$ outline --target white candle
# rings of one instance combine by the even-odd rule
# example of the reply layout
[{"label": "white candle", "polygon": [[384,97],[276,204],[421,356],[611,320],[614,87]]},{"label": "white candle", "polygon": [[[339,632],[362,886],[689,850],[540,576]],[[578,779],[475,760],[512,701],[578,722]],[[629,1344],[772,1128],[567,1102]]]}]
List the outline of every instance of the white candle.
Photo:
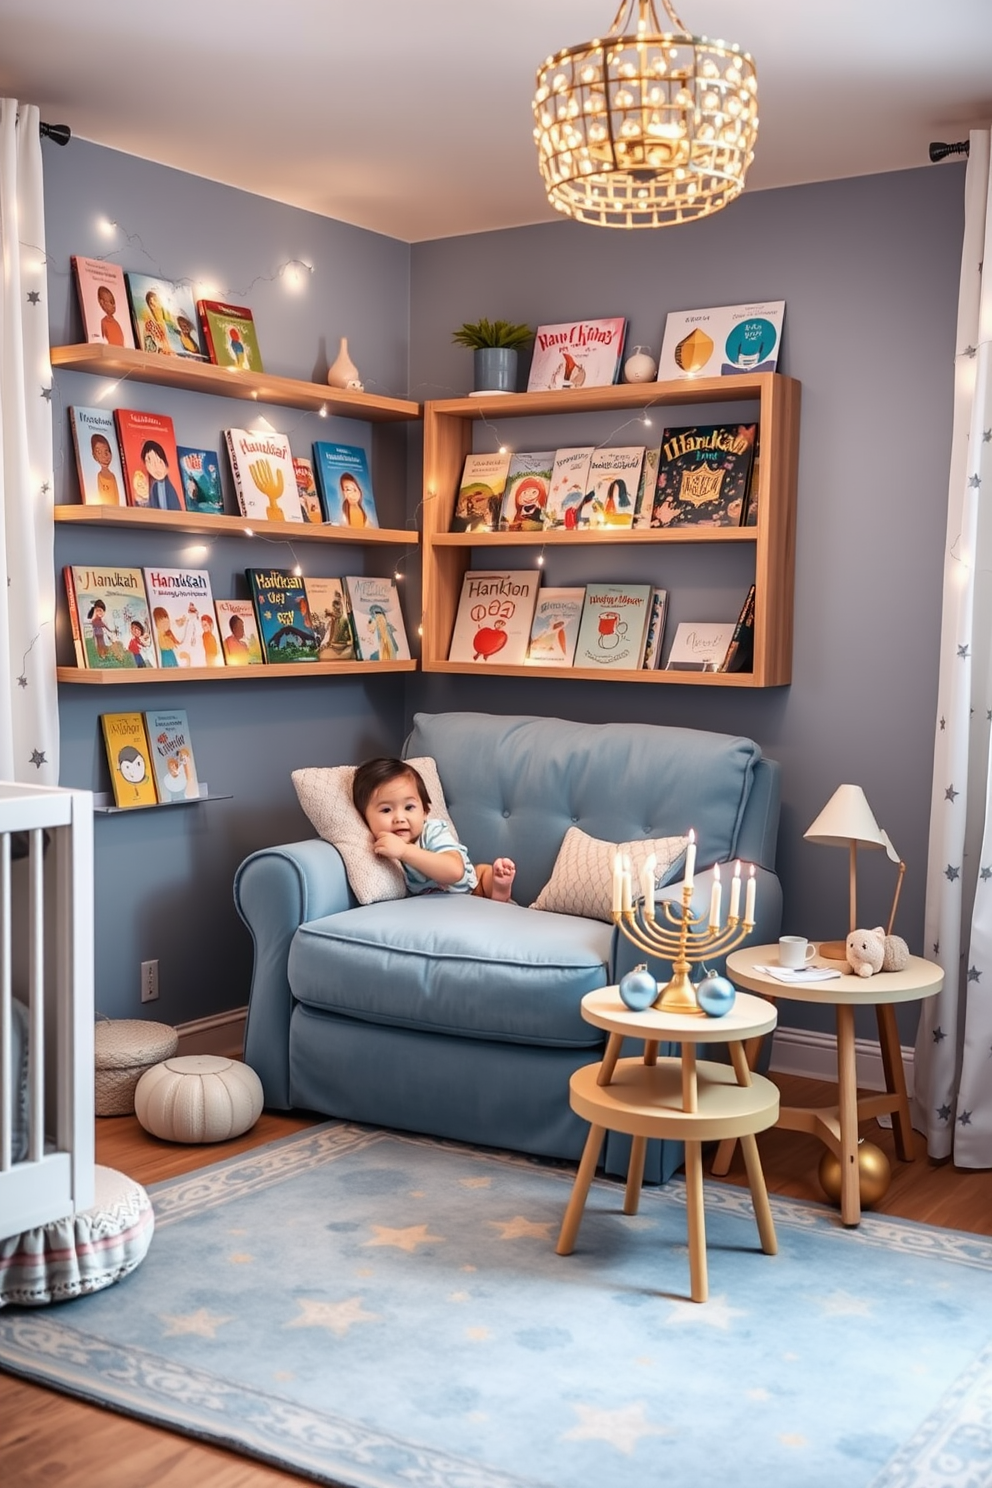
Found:
[{"label": "white candle", "polygon": [[612,888],[612,910],[615,915],[620,912],[622,903],[622,863],[621,854],[617,852],[614,858]]},{"label": "white candle", "polygon": [[624,853],[623,858],[622,885],[622,907],[625,912],[632,911],[632,890],[631,865],[629,856]]},{"label": "white candle", "polygon": [[751,864],[746,892],[744,920],[747,924],[754,925],[756,890],[755,867]]},{"label": "white candle", "polygon": [[641,871],[640,881],[646,914],[653,915],[655,885],[655,872],[657,861],[656,855],[652,852],[645,861]]},{"label": "white candle", "polygon": [[714,930],[719,928],[721,920],[722,898],[722,891],[719,864],[713,866],[713,880],[711,892],[709,922],[709,929]]},{"label": "white candle", "polygon": [[694,830],[690,829],[688,836],[688,845],[686,855],[685,873],[682,887],[692,890],[694,882],[694,872],[696,856],[696,850]]},{"label": "white candle", "polygon": [[733,920],[739,918],[741,875],[741,862],[736,860],[731,886],[729,913],[729,918]]}]

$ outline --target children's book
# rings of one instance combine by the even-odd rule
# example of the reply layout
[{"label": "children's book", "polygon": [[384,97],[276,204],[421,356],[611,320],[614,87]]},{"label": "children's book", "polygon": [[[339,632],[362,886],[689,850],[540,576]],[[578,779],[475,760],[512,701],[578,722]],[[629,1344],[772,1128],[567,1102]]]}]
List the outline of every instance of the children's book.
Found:
[{"label": "children's book", "polygon": [[654,587],[651,592],[642,668],[650,670],[657,669],[660,664],[668,602],[668,593],[666,589]]},{"label": "children's book", "polygon": [[227,666],[246,666],[263,664],[264,660],[254,608],[250,600],[217,598],[214,603],[217,618],[219,635]]},{"label": "children's book", "polygon": [[188,511],[209,514],[220,514],[223,510],[223,500],[218,452],[214,451],[181,446],[176,446],[183,498]]},{"label": "children's book", "polygon": [[721,672],[753,671],[754,646],[755,585],[751,584],[741,609],[730,641],[719,668]]},{"label": "children's book", "polygon": [[510,460],[510,453],[491,453],[471,453],[466,456],[451,523],[451,531],[497,531]]},{"label": "children's book", "polygon": [[308,617],[310,625],[318,639],[320,662],[350,661],[355,659],[354,637],[348,602],[343,580],[337,577],[304,577],[305,594],[309,610]]},{"label": "children's book", "polygon": [[102,260],[73,255],[71,259],[84,330],[84,339],[88,342],[99,342],[123,348],[135,348],[135,341],[129,313],[127,292],[123,270],[119,265]]},{"label": "children's book", "polygon": [[262,431],[233,428],[224,432],[234,482],[242,515],[259,520],[304,522],[297,487],[297,480],[288,438],[274,431]]},{"label": "children's book", "polygon": [[651,526],[657,528],[691,525],[711,527],[740,526],[752,464],[757,425],[710,425],[665,429],[663,438]]},{"label": "children's book", "polygon": [[576,527],[631,528],[636,500],[641,478],[644,451],[643,447],[599,448],[592,454],[589,465],[586,496],[577,513]]},{"label": "children's book", "polygon": [[522,665],[526,660],[540,581],[540,570],[533,568],[521,571],[470,571],[465,574],[449,651],[449,660],[456,662],[485,662],[494,659],[497,665]]},{"label": "children's book", "polygon": [[324,520],[319,494],[317,489],[312,461],[308,457],[293,457],[292,461],[296,478],[297,491],[303,516],[305,523],[322,524]]},{"label": "children's book", "polygon": [[84,565],[64,568],[64,576],[77,665],[88,668],[118,670],[156,666],[148,602],[141,568]]},{"label": "children's book", "polygon": [[69,414],[81,496],[84,504],[123,506],[127,504],[126,487],[118,449],[118,441],[113,415],[110,410],[74,406],[69,408]]},{"label": "children's book", "polygon": [[218,635],[209,574],[206,570],[172,569],[146,566],[144,570],[145,584],[151,615],[158,665],[163,668],[188,668],[219,667],[224,665],[224,655]]},{"label": "children's book", "polygon": [[666,665],[666,670],[709,671],[715,672],[720,670],[735,630],[735,622],[682,622],[677,626],[670,653]]},{"label": "children's book", "polygon": [[263,371],[263,367],[252,312],[249,308],[202,298],[195,303],[205,348],[210,361],[218,365],[242,370]]},{"label": "children's book", "polygon": [[515,453],[511,456],[503,498],[499,526],[501,531],[535,531],[543,529],[549,489],[556,451],[548,451]]},{"label": "children's book", "polygon": [[560,449],[556,452],[549,485],[549,492],[544,517],[544,526],[548,528],[562,528],[573,530],[578,524],[578,518],[587,494],[589,464],[594,451],[594,446]]},{"label": "children's book", "polygon": [[333,525],[361,528],[379,526],[366,451],[362,447],[319,441],[312,444],[316,478],[326,522]]},{"label": "children's book", "polygon": [[657,482],[658,469],[661,451],[659,446],[645,448],[632,525],[633,528],[650,528]]},{"label": "children's book", "polygon": [[388,661],[410,659],[410,650],[394,577],[346,576],[344,581],[351,613],[357,659],[364,661]]},{"label": "children's book", "polygon": [[528,383],[528,391],[608,386],[616,382],[619,377],[626,323],[623,317],[538,326],[535,336],[534,349]]},{"label": "children's book", "polygon": [[659,361],[658,380],[665,381],[696,376],[711,376],[773,372],[777,367],[786,302],[778,301],[668,313]]},{"label": "children's book", "polygon": [[200,789],[189,731],[187,716],[185,710],[159,710],[144,713],[144,718],[152,764],[157,798],[160,804],[169,804],[200,798]]},{"label": "children's book", "polygon": [[156,805],[158,800],[143,715],[139,712],[100,715],[100,719],[110,771],[115,804],[120,809]]},{"label": "children's book", "polygon": [[643,661],[652,585],[591,584],[586,587],[585,599],[574,660],[575,668],[595,668],[599,670],[641,670]]},{"label": "children's book", "polygon": [[206,361],[197,327],[197,318],[192,296],[188,288],[180,284],[136,272],[126,272],[126,280],[137,345],[143,351]]},{"label": "children's book", "polygon": [[184,510],[177,449],[172,419],[167,415],[120,408],[113,413],[129,504],[133,506],[178,511]]},{"label": "children's book", "polygon": [[529,666],[570,667],[573,661],[586,589],[581,587],[542,587],[538,592],[526,661]]},{"label": "children's book", "polygon": [[273,664],[317,663],[319,640],[308,623],[309,610],[302,576],[278,569],[247,569],[246,574],[254,606],[263,653],[267,662]]}]

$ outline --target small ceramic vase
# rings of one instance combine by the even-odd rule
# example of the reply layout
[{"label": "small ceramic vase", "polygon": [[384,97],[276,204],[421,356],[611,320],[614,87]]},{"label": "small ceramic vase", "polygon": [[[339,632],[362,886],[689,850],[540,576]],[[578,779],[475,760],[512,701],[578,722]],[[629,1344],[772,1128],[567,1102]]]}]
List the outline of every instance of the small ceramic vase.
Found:
[{"label": "small ceramic vase", "polygon": [[628,383],[641,383],[655,381],[657,373],[657,363],[646,347],[639,346],[634,348],[624,363],[624,380]]},{"label": "small ceramic vase", "polygon": [[363,385],[360,379],[358,370],[349,355],[347,338],[342,337],[337,358],[328,370],[327,379],[329,386],[342,389],[363,390]]}]

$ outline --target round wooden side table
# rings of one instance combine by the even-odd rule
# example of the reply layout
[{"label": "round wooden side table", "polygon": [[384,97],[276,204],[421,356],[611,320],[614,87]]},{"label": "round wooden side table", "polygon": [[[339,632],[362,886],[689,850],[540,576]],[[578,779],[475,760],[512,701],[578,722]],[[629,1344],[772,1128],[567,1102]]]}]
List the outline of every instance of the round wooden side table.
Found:
[{"label": "round wooden side table", "polygon": [[[571,1254],[606,1130],[628,1133],[633,1138],[623,1211],[631,1215],[637,1212],[648,1138],[670,1138],[684,1142],[691,1300],[705,1302],[708,1292],[701,1152],[703,1142],[731,1138],[741,1140],[762,1251],[775,1255],[778,1246],[754,1134],[775,1125],[779,1109],[779,1092],[769,1079],[750,1073],[742,1041],[763,1036],[774,1028],[777,1016],[773,1005],[753,995],[739,994],[730,1012],[718,1018],[671,1013],[653,1007],[638,1013],[626,1008],[615,985],[587,993],[581,1004],[582,1018],[609,1033],[603,1061],[574,1071],[570,1083],[570,1103],[575,1112],[591,1124],[556,1248],[558,1255]],[[727,1043],[733,1066],[696,1059],[696,1045],[710,1043]],[[644,1041],[644,1059],[618,1057],[625,1037]],[[682,1055],[658,1058],[660,1041],[679,1042]]]}]

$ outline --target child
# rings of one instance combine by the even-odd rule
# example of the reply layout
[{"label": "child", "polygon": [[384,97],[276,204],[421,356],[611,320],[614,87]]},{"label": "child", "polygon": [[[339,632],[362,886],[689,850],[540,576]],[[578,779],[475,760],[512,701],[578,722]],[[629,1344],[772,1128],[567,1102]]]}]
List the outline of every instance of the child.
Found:
[{"label": "child", "polygon": [[492,865],[472,866],[465,848],[455,840],[445,821],[426,816],[431,804],[425,783],[419,773],[404,761],[392,758],[376,758],[357,768],[353,782],[353,802],[373,833],[373,852],[401,864],[410,894],[437,892],[469,893],[508,903],[515,873],[515,864],[508,858],[496,858]]}]

